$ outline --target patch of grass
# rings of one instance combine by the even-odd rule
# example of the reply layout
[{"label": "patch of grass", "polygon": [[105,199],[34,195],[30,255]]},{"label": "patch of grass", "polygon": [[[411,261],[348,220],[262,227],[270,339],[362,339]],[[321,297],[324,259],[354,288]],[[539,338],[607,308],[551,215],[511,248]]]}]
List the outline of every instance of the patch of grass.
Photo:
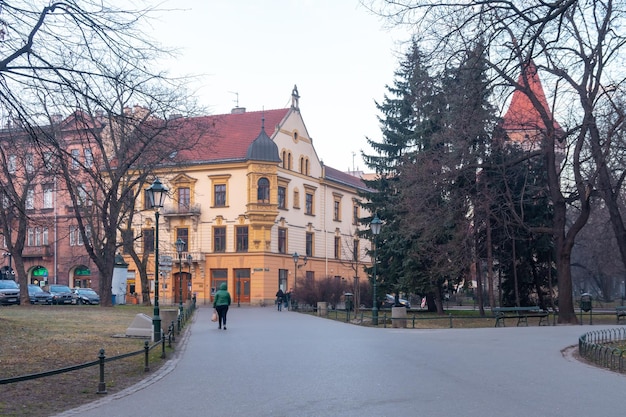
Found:
[{"label": "patch of grass", "polygon": [[[36,306],[0,307],[0,378],[7,378],[67,367],[97,360],[101,348],[105,349],[105,355],[109,357],[144,349],[144,339],[116,337],[124,334],[137,313],[152,315],[152,307],[133,305],[120,305],[109,309],[96,306]],[[99,380],[99,367],[95,366],[63,374],[0,386],[0,415],[15,417],[40,417],[47,416],[102,398],[97,392]],[[105,366],[105,379],[107,391],[113,393],[128,387],[144,378],[144,355],[137,355],[122,360],[107,362]],[[160,358],[160,347],[150,352],[150,372],[157,370],[164,362]]]}]

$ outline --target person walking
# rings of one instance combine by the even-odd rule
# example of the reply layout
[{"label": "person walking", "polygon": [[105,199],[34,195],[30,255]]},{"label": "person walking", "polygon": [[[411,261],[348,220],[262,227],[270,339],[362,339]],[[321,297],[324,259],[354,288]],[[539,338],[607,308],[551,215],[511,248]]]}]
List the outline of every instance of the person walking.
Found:
[{"label": "person walking", "polygon": [[276,293],[277,301],[276,299],[277,305],[277,307],[278,311],[282,311],[283,300],[285,296],[283,291],[279,288],[278,292]]},{"label": "person walking", "polygon": [[231,298],[230,294],[227,290],[227,283],[222,283],[219,290],[215,293],[214,298],[213,306],[217,312],[218,316],[218,321],[219,325],[218,329],[222,329],[222,324],[225,331],[226,329],[226,324],[228,308],[231,303]]}]

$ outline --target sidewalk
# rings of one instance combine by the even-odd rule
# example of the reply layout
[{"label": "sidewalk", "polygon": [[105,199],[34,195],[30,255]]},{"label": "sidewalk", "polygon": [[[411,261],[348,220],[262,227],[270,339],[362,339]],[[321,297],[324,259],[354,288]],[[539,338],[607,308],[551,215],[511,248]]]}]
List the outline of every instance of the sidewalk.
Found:
[{"label": "sidewalk", "polygon": [[564,349],[577,343],[579,336],[601,326],[558,326],[428,330],[367,328],[287,311],[280,312],[270,308],[236,307],[229,309],[227,331],[221,330],[210,319],[212,309],[205,307],[198,310],[176,357],[154,375],[131,389],[57,416],[115,417],[120,416],[146,417],[163,416],[329,416],[364,417],[373,416],[420,415],[432,417],[459,415],[466,417],[518,417],[522,415],[548,415],[556,417],[623,416],[626,403],[623,393],[626,386],[626,376],[583,364],[562,353]]}]

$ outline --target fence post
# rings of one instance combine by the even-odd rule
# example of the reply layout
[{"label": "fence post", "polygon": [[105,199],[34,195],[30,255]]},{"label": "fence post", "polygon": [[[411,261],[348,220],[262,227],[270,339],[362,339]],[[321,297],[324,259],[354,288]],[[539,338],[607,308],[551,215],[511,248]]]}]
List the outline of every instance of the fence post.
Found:
[{"label": "fence post", "polygon": [[104,379],[104,373],[105,355],[105,351],[102,347],[102,349],[100,349],[98,357],[99,361],[99,381],[97,394],[105,394],[107,393],[105,380]]},{"label": "fence post", "polygon": [[449,328],[453,328],[453,318],[451,313],[449,313]]},{"label": "fence post", "polygon": [[150,370],[149,365],[149,341],[146,340],[144,343],[144,372],[148,372]]}]

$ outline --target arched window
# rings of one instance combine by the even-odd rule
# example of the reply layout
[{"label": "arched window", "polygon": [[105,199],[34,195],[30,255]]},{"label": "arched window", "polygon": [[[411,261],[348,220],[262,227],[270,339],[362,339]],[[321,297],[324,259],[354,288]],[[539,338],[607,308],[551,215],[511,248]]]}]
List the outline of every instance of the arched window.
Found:
[{"label": "arched window", "polygon": [[283,150],[282,155],[282,166],[285,170],[286,169],[288,165],[287,159],[287,152]]},{"label": "arched window", "polygon": [[258,180],[257,187],[257,199],[259,203],[269,203],[269,192],[270,184],[268,179],[266,178],[261,178]]}]

